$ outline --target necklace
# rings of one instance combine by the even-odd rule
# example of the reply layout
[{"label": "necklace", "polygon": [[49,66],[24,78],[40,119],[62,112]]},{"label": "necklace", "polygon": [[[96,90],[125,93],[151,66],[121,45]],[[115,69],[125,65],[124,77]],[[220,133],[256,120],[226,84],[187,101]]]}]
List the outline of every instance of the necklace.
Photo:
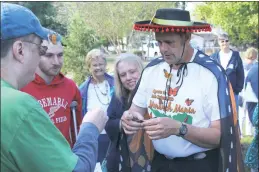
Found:
[{"label": "necklace", "polygon": [[[94,83],[94,89],[99,102],[103,105],[109,105],[110,101],[110,99],[108,93],[108,84],[106,80],[105,81],[106,92],[104,94],[96,83],[95,85]],[[98,88],[99,92],[107,98],[107,103],[103,103],[100,98],[97,92],[97,89],[95,88]]]},{"label": "necklace", "polygon": [[105,88],[106,88],[105,92],[102,92],[102,91],[98,85],[99,84],[94,84],[94,87],[97,87],[101,94],[105,96],[108,94],[108,84],[106,80],[105,81]]}]

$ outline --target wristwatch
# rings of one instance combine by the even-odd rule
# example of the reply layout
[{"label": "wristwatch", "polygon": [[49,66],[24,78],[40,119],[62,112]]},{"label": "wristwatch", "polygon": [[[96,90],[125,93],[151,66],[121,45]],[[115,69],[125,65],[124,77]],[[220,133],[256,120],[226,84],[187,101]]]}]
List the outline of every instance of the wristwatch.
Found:
[{"label": "wristwatch", "polygon": [[183,137],[187,134],[188,130],[187,125],[183,123],[180,124],[182,124],[179,129],[179,133],[178,136]]}]

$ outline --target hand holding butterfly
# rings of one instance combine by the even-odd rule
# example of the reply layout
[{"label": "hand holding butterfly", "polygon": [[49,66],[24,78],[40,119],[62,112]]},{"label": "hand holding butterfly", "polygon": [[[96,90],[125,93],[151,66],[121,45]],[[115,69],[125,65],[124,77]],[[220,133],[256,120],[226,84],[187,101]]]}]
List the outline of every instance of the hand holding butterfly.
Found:
[{"label": "hand holding butterfly", "polygon": [[125,111],[122,116],[121,119],[121,125],[126,134],[133,134],[137,132],[138,130],[143,128],[142,121],[143,123],[144,118],[140,113],[131,111]]},{"label": "hand holding butterfly", "polygon": [[158,118],[154,118],[147,120],[146,120],[142,123],[146,132],[149,136],[151,140],[156,140],[169,137],[171,135],[178,135],[179,133],[179,129],[181,125],[181,122],[175,120],[170,118],[164,117],[160,117]]}]

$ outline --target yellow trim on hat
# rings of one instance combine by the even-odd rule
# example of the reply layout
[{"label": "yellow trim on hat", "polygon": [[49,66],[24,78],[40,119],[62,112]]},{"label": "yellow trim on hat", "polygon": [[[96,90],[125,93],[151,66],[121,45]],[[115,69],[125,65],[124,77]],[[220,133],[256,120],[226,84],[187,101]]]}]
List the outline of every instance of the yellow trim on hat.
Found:
[{"label": "yellow trim on hat", "polygon": [[193,22],[184,21],[174,20],[167,20],[154,18],[152,21],[154,23],[160,25],[176,26],[193,26]]}]

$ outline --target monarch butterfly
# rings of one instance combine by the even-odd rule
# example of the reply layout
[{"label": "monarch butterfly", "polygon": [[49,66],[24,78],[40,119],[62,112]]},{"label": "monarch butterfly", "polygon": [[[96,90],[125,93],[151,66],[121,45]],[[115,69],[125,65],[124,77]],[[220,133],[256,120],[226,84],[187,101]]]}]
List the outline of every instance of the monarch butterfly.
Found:
[{"label": "monarch butterfly", "polygon": [[172,76],[173,75],[169,73],[165,70],[167,69],[162,70],[164,71],[164,74],[165,78],[170,79]]},{"label": "monarch butterfly", "polygon": [[178,87],[180,86],[176,87],[173,89],[170,87],[168,92],[169,96],[174,95],[172,96],[176,96],[180,87]]},{"label": "monarch butterfly", "polygon": [[186,105],[189,106],[193,103],[194,100],[193,99],[189,99],[189,98],[185,100]]}]

